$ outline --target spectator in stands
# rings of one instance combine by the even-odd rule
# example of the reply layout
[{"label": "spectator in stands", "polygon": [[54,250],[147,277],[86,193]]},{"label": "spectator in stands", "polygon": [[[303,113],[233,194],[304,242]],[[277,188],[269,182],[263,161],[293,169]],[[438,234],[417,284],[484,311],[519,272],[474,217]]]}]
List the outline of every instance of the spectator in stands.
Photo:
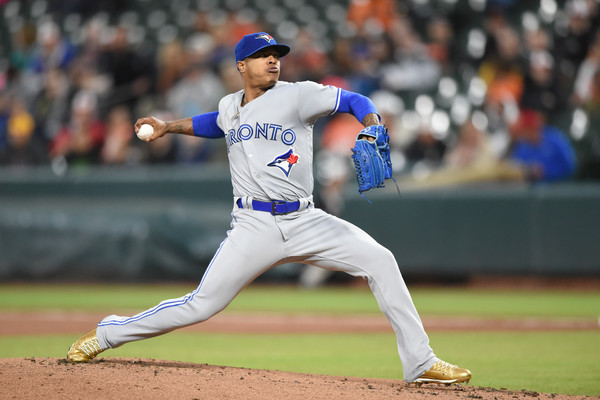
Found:
[{"label": "spectator in stands", "polygon": [[545,51],[535,51],[530,54],[528,69],[524,79],[524,85],[523,94],[521,98],[521,107],[527,109],[534,109],[539,110],[548,115],[557,109],[557,95],[555,91],[554,70],[554,61],[551,54]]},{"label": "spectator in stands", "polygon": [[370,29],[389,30],[396,20],[398,16],[397,6],[395,0],[352,0],[348,8],[347,15],[347,20],[359,31]]},{"label": "spectator in stands", "polygon": [[10,61],[12,65],[19,70],[24,70],[31,67],[36,41],[36,29],[34,25],[30,23],[26,23],[16,33],[13,38],[13,48],[9,56]]},{"label": "spectator in stands", "polygon": [[456,144],[445,154],[444,161],[444,166],[449,169],[455,170],[468,169],[484,169],[495,163],[497,160],[490,146],[488,135],[485,131],[477,127],[472,118],[461,126]]},{"label": "spectator in stands", "polygon": [[[105,45],[103,41],[111,30],[103,19],[99,17],[94,17],[87,22],[83,27],[83,40],[79,47],[77,56],[68,70],[70,84],[69,101],[71,102],[75,94],[81,90],[89,90],[95,93],[100,101],[99,108],[103,99],[110,95],[114,84],[113,79],[108,72],[103,70],[103,57],[105,49]],[[104,110],[100,110],[102,117],[105,117]]]},{"label": "spectator in stands", "polygon": [[454,33],[450,24],[447,18],[440,16],[434,16],[427,24],[427,39],[426,44],[428,51],[429,57],[440,65],[443,74],[447,75],[453,73],[458,59],[458,50],[454,38]]},{"label": "spectator in stands", "polygon": [[188,58],[184,48],[184,46],[180,40],[176,39],[162,46],[159,51],[157,62],[158,75],[157,80],[157,91],[159,95],[163,95],[171,89],[184,74],[188,66]]},{"label": "spectator in stands", "polygon": [[100,153],[104,139],[105,133],[105,125],[97,117],[97,99],[93,92],[86,91],[81,91],[75,96],[72,104],[71,117],[69,122],[63,126],[51,143],[50,152],[51,157],[64,157],[69,166],[87,166],[100,163]]},{"label": "spectator in stands", "polygon": [[519,103],[523,92],[523,73],[521,68],[520,51],[520,40],[516,31],[508,26],[500,28],[495,32],[497,51],[484,60],[479,69],[479,75],[487,85],[487,93],[486,102],[492,107],[498,105],[507,100]]},{"label": "spectator in stands", "polygon": [[589,94],[586,100],[582,105],[588,119],[587,129],[579,139],[575,141],[574,145],[578,156],[578,178],[586,180],[600,180],[600,68],[595,73],[590,83]]},{"label": "spectator in stands", "polygon": [[30,68],[36,73],[39,74],[54,68],[66,69],[73,60],[76,54],[76,49],[69,41],[62,37],[60,29],[54,22],[48,21],[38,27],[37,36],[37,46],[33,54]]},{"label": "spectator in stands", "polygon": [[509,154],[509,159],[517,163],[522,169],[527,180],[533,182],[550,182],[568,179],[574,175],[576,168],[576,158],[575,153],[566,136],[557,128],[546,124],[545,117],[540,111],[522,109],[517,122],[511,126],[511,133],[513,141]]},{"label": "spectator in stands", "polygon": [[405,151],[405,156],[409,162],[414,163],[422,161],[433,167],[438,167],[442,162],[447,149],[447,145],[443,141],[436,138],[433,134],[431,124],[427,121],[422,121],[418,130],[417,136],[408,146]]},{"label": "spectator in stands", "polygon": [[206,112],[215,108],[219,98],[224,92],[224,88],[218,76],[204,64],[195,64],[189,66],[178,83],[174,85],[167,94],[167,105],[170,110],[174,112],[177,116],[190,115],[189,112],[197,114]]},{"label": "spectator in stands", "polygon": [[132,118],[128,108],[124,106],[115,106],[108,114],[105,139],[101,151],[100,157],[103,164],[116,165],[124,165],[122,164],[133,165],[138,164],[141,160],[141,150],[133,144],[134,134]]},{"label": "spectator in stands", "polygon": [[208,63],[208,55],[212,48],[212,43],[197,43],[187,48],[188,59],[192,62],[190,63],[180,79],[166,94],[167,106],[170,111],[174,112],[177,118],[187,115],[197,115],[216,108],[221,97],[225,94],[223,85],[217,74],[213,72]]},{"label": "spectator in stands", "polygon": [[29,113],[26,109],[24,103],[19,99],[15,98],[12,102],[11,113],[7,125],[7,129],[8,137],[7,144],[0,152],[0,165],[17,166],[21,167],[41,164],[46,162],[47,151],[41,142],[34,136],[35,124],[34,118]]},{"label": "spectator in stands", "polygon": [[599,70],[600,72],[600,27],[596,32],[594,41],[591,44],[585,58],[578,68],[573,91],[573,100],[576,105],[582,105],[592,98],[592,89],[594,86],[594,77]]},{"label": "spectator in stands", "polygon": [[[282,59],[285,64],[283,71],[282,79],[293,82],[293,81],[312,80],[318,82],[331,71],[328,57],[318,40],[316,40],[313,34],[307,29],[301,29],[296,36],[291,46],[298,51],[293,54],[290,54],[290,58]],[[290,72],[285,71],[290,70]]]},{"label": "spectator in stands", "polygon": [[36,123],[37,136],[42,138],[47,144],[54,138],[60,129],[68,119],[69,113],[69,92],[70,82],[63,70],[53,68],[44,75],[44,86],[35,96],[30,107],[31,111]]},{"label": "spectator in stands", "polygon": [[525,47],[524,51],[529,54],[533,52],[542,51],[550,51],[551,47],[550,42],[550,38],[547,32],[542,28],[538,26],[537,28],[526,29],[524,33],[524,37]]},{"label": "spectator in stands", "polygon": [[561,108],[566,108],[571,97],[575,77],[578,67],[585,58],[588,53],[588,49],[593,39],[594,32],[592,23],[595,10],[591,7],[592,3],[585,0],[569,0],[565,7],[568,20],[567,30],[561,29],[555,30],[553,52],[556,65],[560,66],[557,70],[557,81],[556,79],[558,97]]},{"label": "spectator in stands", "polygon": [[120,25],[116,30],[113,38],[111,42],[103,52],[101,56],[101,73],[105,74],[111,79],[111,89],[107,98],[108,106],[112,106],[124,104],[130,108],[131,112],[135,112],[135,105],[140,98],[151,93],[154,76],[154,63],[151,56],[133,48],[128,41],[128,29]]},{"label": "spectator in stands", "polygon": [[93,17],[83,25],[83,42],[78,46],[77,59],[78,63],[85,69],[90,69],[97,72],[100,66],[102,54],[104,50],[103,38],[108,34],[109,27],[105,24],[107,23],[99,17]]},{"label": "spectator in stands", "polygon": [[348,47],[350,52],[347,66],[350,69],[345,73],[344,77],[348,82],[350,90],[360,93],[367,96],[372,92],[378,89],[380,85],[379,81],[380,79],[378,68],[378,61],[374,56],[372,45],[373,41],[378,41],[382,39],[378,36],[372,37],[366,31],[364,35],[355,37]]},{"label": "spectator in stands", "polygon": [[349,75],[353,69],[352,50],[353,43],[351,39],[342,37],[338,37],[334,42],[332,51],[330,56],[333,62],[334,69],[331,74],[345,77]]},{"label": "spectator in stands", "polygon": [[394,44],[396,50],[394,60],[383,66],[380,71],[381,87],[393,91],[427,91],[435,87],[441,75],[441,70],[440,66],[437,62],[430,58],[428,49],[417,32],[412,29],[410,22],[406,19],[398,19],[394,25],[390,36]]}]

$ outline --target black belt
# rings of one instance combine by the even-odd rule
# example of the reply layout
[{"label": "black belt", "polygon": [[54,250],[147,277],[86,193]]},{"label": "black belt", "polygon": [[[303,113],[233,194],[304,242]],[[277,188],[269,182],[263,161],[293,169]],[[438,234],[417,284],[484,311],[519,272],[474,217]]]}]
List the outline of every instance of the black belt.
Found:
[{"label": "black belt", "polygon": [[[282,215],[297,211],[299,210],[300,206],[300,201],[288,202],[282,201],[278,201],[264,202],[256,200],[252,200],[252,208],[255,210],[267,212],[271,213],[273,215]],[[243,203],[241,198],[237,199],[236,203],[239,208],[243,208]]]}]

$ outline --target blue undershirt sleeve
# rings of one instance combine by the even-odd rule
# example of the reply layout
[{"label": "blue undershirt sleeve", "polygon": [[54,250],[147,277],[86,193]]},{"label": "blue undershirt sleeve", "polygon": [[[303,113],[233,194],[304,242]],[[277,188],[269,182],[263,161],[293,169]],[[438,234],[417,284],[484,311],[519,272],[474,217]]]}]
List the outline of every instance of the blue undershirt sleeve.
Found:
[{"label": "blue undershirt sleeve", "polygon": [[350,113],[356,117],[359,122],[361,122],[365,116],[371,113],[377,114],[376,108],[372,101],[367,97],[360,94],[342,89],[339,89],[340,93],[339,104],[337,108],[334,112],[339,112]]},{"label": "blue undershirt sleeve", "polygon": [[192,118],[194,135],[199,137],[212,138],[221,138],[225,136],[223,131],[219,127],[217,123],[218,111],[197,115]]}]

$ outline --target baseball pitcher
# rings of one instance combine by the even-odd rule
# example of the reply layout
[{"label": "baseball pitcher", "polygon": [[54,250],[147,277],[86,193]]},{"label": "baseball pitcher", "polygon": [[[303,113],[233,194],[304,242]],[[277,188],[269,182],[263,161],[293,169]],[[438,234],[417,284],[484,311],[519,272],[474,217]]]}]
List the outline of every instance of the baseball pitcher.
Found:
[{"label": "baseball pitcher", "polygon": [[176,329],[205,321],[225,308],[244,287],[270,268],[292,261],[343,272],[366,279],[380,307],[395,331],[398,349],[406,382],[446,384],[468,382],[471,378],[470,371],[442,361],[435,356],[393,254],[356,226],[313,207],[313,127],[318,118],[340,112],[353,114],[366,128],[358,134],[352,157],[356,168],[360,192],[381,186],[391,175],[387,134],[371,101],[362,95],[331,86],[324,86],[310,81],[293,83],[280,81],[280,58],[289,53],[290,47],[276,42],[268,33],[260,32],[244,36],[235,48],[237,67],[243,79],[244,89],[224,97],[220,102],[217,111],[175,121],[163,121],[153,117],[140,118],[134,126],[137,133],[142,124],[150,124],[154,131],[147,141],[157,140],[168,133],[174,133],[226,140],[233,191],[232,218],[231,227],[209,265],[198,287],[183,297],[164,301],[154,307],[131,317],[111,315],[100,321],[96,328],[75,342],[68,351],[67,359],[73,362],[89,361],[101,352],[134,341],[161,335]]}]

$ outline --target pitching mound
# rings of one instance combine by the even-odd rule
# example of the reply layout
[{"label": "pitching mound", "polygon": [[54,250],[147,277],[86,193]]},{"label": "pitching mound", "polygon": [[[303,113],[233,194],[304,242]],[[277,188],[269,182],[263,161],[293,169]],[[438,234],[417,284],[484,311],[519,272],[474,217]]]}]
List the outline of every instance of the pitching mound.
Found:
[{"label": "pitching mound", "polygon": [[47,400],[71,398],[106,399],[160,398],[183,399],[243,399],[247,400],[288,399],[310,400],[355,399],[450,399],[573,399],[573,396],[546,394],[524,391],[519,392],[475,387],[467,385],[440,386],[436,385],[410,386],[400,380],[371,379],[303,374],[275,371],[238,368],[145,359],[101,358],[85,364],[73,364],[59,358],[27,358],[23,359],[0,359],[0,386],[6,398],[17,399],[43,398]]}]

